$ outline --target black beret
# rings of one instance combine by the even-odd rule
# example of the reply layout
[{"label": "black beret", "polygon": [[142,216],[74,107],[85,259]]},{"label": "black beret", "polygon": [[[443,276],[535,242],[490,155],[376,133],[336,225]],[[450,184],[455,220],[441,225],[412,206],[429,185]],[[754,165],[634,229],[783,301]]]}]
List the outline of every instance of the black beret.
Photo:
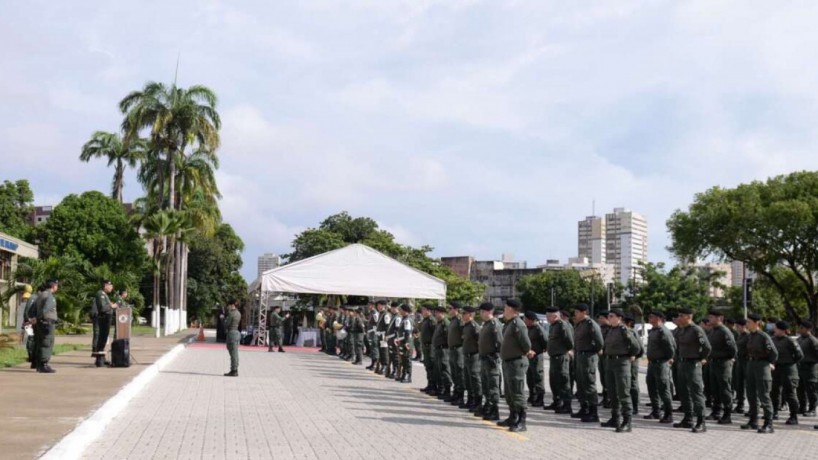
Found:
[{"label": "black beret", "polygon": [[607,316],[609,312],[606,310],[602,310],[598,312],[597,312],[596,316],[597,318],[602,317],[607,317]]},{"label": "black beret", "polygon": [[690,308],[680,308],[676,311],[680,314],[690,315],[694,313],[693,312]]},{"label": "black beret", "polygon": [[440,305],[436,307],[435,306],[435,311],[445,313],[449,310],[445,307],[446,306]]},{"label": "black beret", "polygon": [[813,327],[813,323],[808,320],[802,320],[800,323],[799,322],[800,326],[808,329],[812,329]]},{"label": "black beret", "polygon": [[485,302],[480,304],[479,309],[485,311],[492,311],[494,310],[494,306],[492,303],[488,302]]},{"label": "black beret", "polygon": [[463,307],[463,311],[467,313],[473,313],[477,310],[475,307],[468,305]]},{"label": "black beret", "polygon": [[376,301],[375,304],[378,305],[387,305],[387,301],[383,299]]},{"label": "black beret", "polygon": [[525,311],[524,313],[524,317],[527,319],[534,321],[538,321],[539,319],[535,312],[531,311]]},{"label": "black beret", "polygon": [[735,323],[739,325],[744,326],[746,325],[746,319],[742,318],[737,318],[735,321]]},{"label": "black beret", "polygon": [[390,303],[390,307],[397,308],[399,307],[399,303],[395,301],[394,301]]},{"label": "black beret", "polygon": [[635,320],[633,316],[629,314],[625,314],[623,317],[623,319],[627,322],[635,322]]},{"label": "black beret", "polygon": [[578,304],[575,308],[575,310],[582,311],[587,311],[589,310],[589,306],[586,304]]},{"label": "black beret", "polygon": [[649,316],[654,316],[658,318],[665,319],[665,315],[663,312],[659,311],[651,311],[649,314]]},{"label": "black beret", "polygon": [[112,282],[108,279],[104,279],[102,282],[103,285],[112,284]]},{"label": "black beret", "polygon": [[730,325],[736,324],[735,323],[735,319],[733,318],[726,318],[725,320],[725,324]]},{"label": "black beret", "polygon": [[781,330],[787,331],[788,329],[789,331],[789,326],[788,322],[782,320],[777,322],[776,321],[775,327]]},{"label": "black beret", "polygon": [[614,315],[619,317],[622,318],[624,317],[624,314],[622,310],[620,309],[612,309],[611,311],[610,309],[609,315]]},{"label": "black beret", "polygon": [[514,299],[508,299],[505,301],[505,305],[512,308],[516,310],[520,310],[522,307],[521,303],[518,300]]},{"label": "black beret", "polygon": [[708,313],[709,315],[719,317],[723,317],[724,315],[723,313],[718,311],[714,309],[710,309]]},{"label": "black beret", "polygon": [[546,313],[559,313],[559,309],[555,307],[549,307],[545,309]]},{"label": "black beret", "polygon": [[458,301],[453,301],[449,303],[450,309],[456,309],[458,310],[462,309],[462,303]]},{"label": "black beret", "polygon": [[707,317],[702,317],[698,322],[705,324],[709,324],[709,318]]},{"label": "black beret", "polygon": [[751,313],[747,315],[747,319],[757,322],[762,320],[762,317],[759,315],[755,313]]},{"label": "black beret", "polygon": [[412,310],[412,309],[411,305],[405,303],[400,306],[401,310],[405,311],[406,312],[411,312]]}]

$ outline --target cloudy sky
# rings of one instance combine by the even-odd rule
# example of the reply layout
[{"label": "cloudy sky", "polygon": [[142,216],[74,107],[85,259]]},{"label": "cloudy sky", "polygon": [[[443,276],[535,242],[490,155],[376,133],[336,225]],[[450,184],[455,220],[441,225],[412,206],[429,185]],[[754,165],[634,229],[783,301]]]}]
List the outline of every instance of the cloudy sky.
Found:
[{"label": "cloudy sky", "polygon": [[[576,222],[590,213],[594,200],[598,214],[621,205],[645,214],[649,222],[651,260],[668,260],[665,221],[675,209],[687,206],[696,192],[802,169],[818,169],[818,59],[818,2],[686,1],[570,2],[534,1],[326,1],[22,2],[0,0],[0,179],[29,178],[39,204],[54,204],[67,194],[93,189],[108,191],[112,172],[103,161],[79,163],[79,149],[94,130],[116,130],[121,120],[116,103],[151,79],[170,83],[180,54],[179,85],[205,84],[217,92],[223,123],[220,180],[223,214],[246,242],[244,275],[254,277],[257,256],[264,252],[287,252],[293,235],[337,211],[372,217],[406,244],[435,246],[435,254],[496,258],[505,252],[535,264],[576,255]],[[128,200],[142,192],[131,176],[124,191]]]}]

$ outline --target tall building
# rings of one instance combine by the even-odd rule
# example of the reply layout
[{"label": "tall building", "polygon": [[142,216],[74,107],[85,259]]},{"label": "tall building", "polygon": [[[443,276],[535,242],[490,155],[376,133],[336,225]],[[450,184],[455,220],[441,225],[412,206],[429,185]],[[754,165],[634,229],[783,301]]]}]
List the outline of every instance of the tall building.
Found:
[{"label": "tall building", "polygon": [[583,220],[578,222],[578,257],[587,259],[590,264],[602,264],[606,263],[606,228],[605,219],[595,216],[588,216]]},{"label": "tall building", "polygon": [[648,244],[647,221],[644,216],[624,208],[615,208],[613,213],[605,214],[605,234],[606,262],[614,265],[615,279],[626,285],[630,279],[641,281],[638,270],[639,262],[648,262]]},{"label": "tall building", "polygon": [[755,277],[753,272],[748,268],[744,262],[738,261],[733,261],[730,263],[731,271],[731,276],[730,278],[731,282],[731,286],[740,287],[744,284],[743,279],[752,279]]},{"label": "tall building", "polygon": [[258,277],[260,277],[264,272],[280,266],[282,262],[282,257],[272,253],[268,253],[258,257]]}]

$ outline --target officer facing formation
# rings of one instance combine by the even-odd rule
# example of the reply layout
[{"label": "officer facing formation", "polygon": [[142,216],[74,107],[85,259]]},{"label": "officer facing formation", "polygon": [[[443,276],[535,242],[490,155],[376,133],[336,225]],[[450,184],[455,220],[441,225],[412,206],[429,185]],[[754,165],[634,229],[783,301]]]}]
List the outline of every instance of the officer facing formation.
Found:
[{"label": "officer facing formation", "polygon": [[580,404],[580,410],[571,417],[580,418],[583,423],[599,423],[598,410],[599,401],[596,385],[599,355],[605,345],[601,327],[588,316],[589,306],[581,304],[574,309],[574,336],[577,394]]},{"label": "officer facing formation", "polygon": [[531,344],[525,324],[519,317],[521,306],[520,302],[514,299],[510,299],[505,302],[504,317],[506,322],[503,328],[503,338],[500,353],[503,362],[502,366],[505,386],[506,401],[509,407],[510,413],[508,418],[497,423],[498,426],[509,427],[509,431],[516,432],[526,431],[526,403],[524,394],[525,378],[528,366],[527,355],[531,348]]},{"label": "officer facing formation", "polygon": [[378,313],[378,319],[376,325],[376,342],[375,346],[378,350],[378,354],[379,360],[375,368],[375,373],[379,375],[386,373],[389,366],[388,344],[386,338],[386,333],[392,321],[391,313],[387,309],[387,302],[384,300],[378,300],[376,303],[376,309]]},{"label": "officer facing formation", "polygon": [[526,354],[529,362],[526,378],[529,391],[529,396],[527,402],[534,407],[542,407],[544,404],[545,388],[544,383],[544,352],[546,351],[548,342],[546,331],[540,323],[537,315],[532,311],[526,311],[524,314],[524,320],[531,343],[531,350]]},{"label": "officer facing formation", "polygon": [[116,307],[109,298],[109,294],[113,291],[113,286],[110,280],[104,280],[102,284],[102,288],[96,292],[91,308],[91,317],[93,324],[92,355],[95,359],[95,366],[100,367],[111,364],[105,361],[105,348],[109,336],[112,323],[113,312]]},{"label": "officer facing formation", "polygon": [[395,376],[395,380],[405,383],[411,383],[412,379],[412,364],[413,344],[412,335],[414,328],[411,315],[412,309],[409,304],[402,304],[400,308],[401,323],[397,332],[396,345],[399,348],[397,353],[400,358],[401,363],[399,373]]},{"label": "officer facing formation", "polygon": [[268,316],[268,352],[273,352],[274,347],[278,347],[278,352],[284,352],[282,345],[282,339],[283,335],[282,333],[283,319],[279,313],[282,307],[278,306],[273,306]]},{"label": "officer facing formation", "polygon": [[632,411],[630,395],[631,383],[631,364],[640,351],[640,345],[634,333],[626,327],[623,321],[624,313],[620,310],[614,309],[609,312],[608,319],[610,328],[605,339],[604,354],[607,384],[610,395],[612,409],[611,418],[600,426],[615,428],[617,433],[632,431]]},{"label": "officer facing formation", "polygon": [[225,320],[225,328],[227,332],[226,345],[230,358],[230,371],[223,376],[238,377],[239,353],[239,345],[241,337],[239,330],[239,326],[241,319],[241,315],[237,308],[237,300],[232,300],[227,303],[228,311]]}]

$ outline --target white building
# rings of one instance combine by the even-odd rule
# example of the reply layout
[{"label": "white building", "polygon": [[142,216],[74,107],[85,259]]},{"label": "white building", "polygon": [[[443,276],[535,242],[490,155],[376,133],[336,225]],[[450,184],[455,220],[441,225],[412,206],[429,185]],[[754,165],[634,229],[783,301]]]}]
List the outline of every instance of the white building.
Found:
[{"label": "white building", "polygon": [[282,258],[278,255],[272,253],[268,253],[258,257],[258,277],[261,277],[262,274],[267,271],[281,266],[282,262]]},{"label": "white building", "polygon": [[578,222],[578,257],[587,259],[590,263],[599,264],[604,264],[606,261],[606,227],[604,218],[593,216],[588,216],[583,220]]},{"label": "white building", "polygon": [[641,281],[638,269],[640,262],[646,263],[648,259],[648,242],[647,221],[644,216],[624,208],[615,208],[613,212],[605,215],[605,234],[606,262],[614,265],[615,279],[619,281],[626,286],[629,280]]},{"label": "white building", "polygon": [[[36,246],[3,233],[0,233],[0,297],[8,290],[20,284],[15,281],[12,276],[16,270],[19,257],[35,259],[39,257],[38,247]],[[2,330],[2,326],[11,325],[17,329],[21,326],[22,316],[22,296],[20,294],[12,296],[8,301],[9,311],[9,316],[4,318],[0,309],[0,330]]]},{"label": "white building", "polygon": [[753,272],[748,268],[747,268],[745,263],[740,261],[734,261],[730,263],[731,270],[730,285],[736,287],[743,287],[743,279],[752,279],[755,277]]}]

